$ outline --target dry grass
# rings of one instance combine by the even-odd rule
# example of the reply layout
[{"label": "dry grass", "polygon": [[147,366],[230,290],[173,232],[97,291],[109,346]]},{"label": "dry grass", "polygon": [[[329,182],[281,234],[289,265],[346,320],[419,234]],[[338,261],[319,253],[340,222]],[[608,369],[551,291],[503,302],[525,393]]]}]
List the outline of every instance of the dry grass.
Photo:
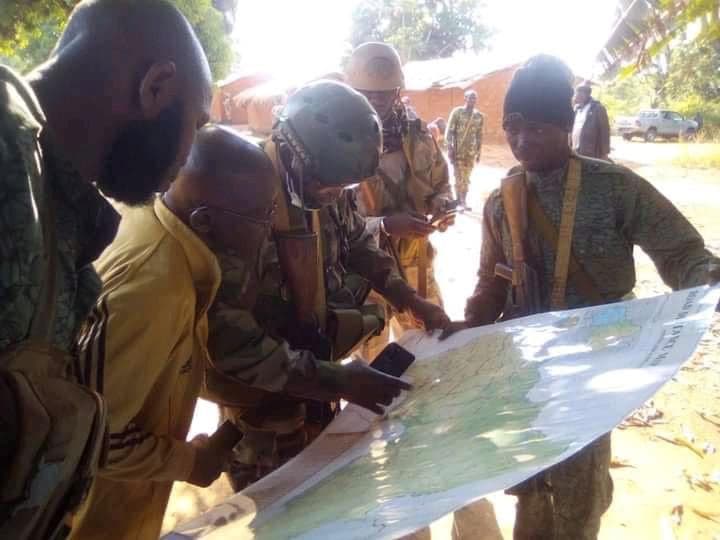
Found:
[{"label": "dry grass", "polygon": [[690,143],[678,145],[677,153],[672,159],[672,164],[683,167],[703,169],[720,168],[720,143]]}]

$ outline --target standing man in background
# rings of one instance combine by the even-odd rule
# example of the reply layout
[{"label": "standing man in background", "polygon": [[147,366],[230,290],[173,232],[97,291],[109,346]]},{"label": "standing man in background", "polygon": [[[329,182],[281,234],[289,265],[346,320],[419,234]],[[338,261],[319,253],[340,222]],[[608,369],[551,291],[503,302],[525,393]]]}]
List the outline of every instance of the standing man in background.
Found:
[{"label": "standing man in background", "polygon": [[464,95],[465,105],[454,109],[450,114],[446,134],[446,139],[448,150],[448,157],[454,168],[456,196],[463,208],[469,211],[473,209],[467,205],[466,197],[469,190],[471,176],[474,165],[480,161],[484,119],[483,114],[476,110],[477,93],[473,90],[467,90]]},{"label": "standing man in background", "polygon": [[607,160],[610,152],[610,132],[609,121],[606,109],[599,101],[592,98],[592,90],[590,82],[586,81],[576,87],[574,101],[576,106],[572,134],[572,149],[577,153],[584,156]]}]

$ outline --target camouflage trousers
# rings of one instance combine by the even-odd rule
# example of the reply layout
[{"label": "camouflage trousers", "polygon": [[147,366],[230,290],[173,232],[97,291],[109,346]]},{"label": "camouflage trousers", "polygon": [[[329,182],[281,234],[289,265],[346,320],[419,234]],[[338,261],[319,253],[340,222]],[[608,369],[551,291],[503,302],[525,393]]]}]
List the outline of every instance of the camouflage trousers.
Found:
[{"label": "camouflage trousers", "polygon": [[455,191],[458,198],[462,194],[468,194],[471,177],[474,166],[474,161],[467,162],[459,161],[454,163]]},{"label": "camouflage trousers", "polygon": [[257,410],[249,410],[224,404],[220,406],[221,421],[230,420],[243,431],[243,439],[236,445],[227,475],[233,489],[237,492],[266,476],[287,462],[298,454],[317,437],[334,416],[334,404],[302,401],[279,395],[270,401],[261,405]]},{"label": "camouflage trousers", "polygon": [[559,464],[519,485],[506,491],[518,497],[514,536],[514,540],[596,540],[600,528],[601,518],[612,502],[613,483],[609,471],[611,456],[611,434],[604,435],[576,454]]},{"label": "camouflage trousers", "polygon": [[[371,362],[390,341],[391,328],[395,339],[399,338],[406,330],[421,328],[421,324],[417,321],[407,312],[399,313],[392,309],[383,297],[373,291],[368,298],[368,302],[373,304],[384,305],[386,309],[386,325],[381,334],[368,340],[360,349],[361,356]],[[434,277],[431,263],[427,272],[427,300],[439,306],[443,306],[439,287]],[[403,268],[408,282],[414,288],[418,291],[418,269],[416,265]]]},{"label": "camouflage trousers", "polygon": [[[498,524],[492,504],[485,498],[468,505],[454,513],[454,519],[451,534],[452,540],[503,540],[503,536]],[[431,540],[432,536],[430,526],[403,537],[402,540]]]}]

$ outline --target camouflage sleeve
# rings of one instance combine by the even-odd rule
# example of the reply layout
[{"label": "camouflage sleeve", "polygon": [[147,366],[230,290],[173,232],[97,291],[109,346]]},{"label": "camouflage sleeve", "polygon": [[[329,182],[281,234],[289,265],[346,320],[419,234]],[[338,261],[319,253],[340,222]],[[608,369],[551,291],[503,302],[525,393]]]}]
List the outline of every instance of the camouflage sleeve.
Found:
[{"label": "camouflage sleeve", "polygon": [[665,284],[675,290],[707,284],[709,263],[720,263],[705,247],[703,238],[678,209],[646,180],[628,170],[625,179],[627,183],[623,188],[625,217],[626,235],[631,243],[639,246],[650,256]]},{"label": "camouflage sleeve", "polygon": [[214,368],[223,375],[246,385],[271,392],[281,392],[290,378],[309,376],[315,373],[316,359],[309,351],[295,351],[284,341],[276,339],[260,326],[250,310],[241,308],[228,297],[229,291],[221,286],[217,300],[208,314],[209,326],[208,348]]},{"label": "camouflage sleeve", "polygon": [[348,200],[347,206],[343,211],[349,234],[350,250],[348,264],[349,269],[367,279],[375,290],[381,294],[399,310],[403,310],[407,306],[410,299],[415,296],[416,292],[401,276],[394,258],[378,246],[376,241],[367,229],[365,219],[361,216],[352,202]]},{"label": "camouflage sleeve", "polygon": [[[27,132],[23,134],[9,115],[0,114],[0,350],[27,337],[34,312],[41,277],[42,237],[40,226],[35,216],[36,202],[30,187],[36,174],[31,165],[35,163],[34,140]],[[2,95],[3,89],[0,84],[0,109],[5,108],[7,96]]]},{"label": "camouflage sleeve", "polygon": [[498,208],[500,199],[499,191],[495,191],[486,201],[483,212],[483,218],[482,243],[478,276],[478,282],[472,295],[467,302],[465,312],[465,318],[470,325],[478,326],[495,322],[502,313],[508,290],[508,286],[506,281],[496,276],[494,272],[496,263],[506,263],[499,230],[500,224],[498,213]]}]

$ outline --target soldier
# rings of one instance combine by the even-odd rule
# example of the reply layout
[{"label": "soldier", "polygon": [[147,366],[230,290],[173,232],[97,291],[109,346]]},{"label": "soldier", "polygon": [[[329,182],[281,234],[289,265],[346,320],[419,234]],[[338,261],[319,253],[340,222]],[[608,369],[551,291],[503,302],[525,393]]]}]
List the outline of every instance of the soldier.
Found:
[{"label": "soldier", "polygon": [[339,397],[378,412],[409,385],[365,366],[360,360],[344,366],[331,363],[344,357],[383,326],[382,311],[364,303],[371,288],[379,292],[399,310],[408,310],[429,329],[444,327],[449,321],[442,309],[418,296],[399,274],[394,260],[376,245],[355,207],[353,191],[343,188],[375,173],[382,139],[379,121],[367,99],[340,82],[320,81],[301,88],[290,97],[275,126],[272,139],[265,143],[265,152],[274,161],[278,193],[272,240],[264,253],[261,286],[257,302],[241,267],[254,268],[253,262],[221,258],[224,284],[210,313],[210,350],[214,365],[207,378],[207,397],[224,405],[223,416],[232,419],[246,435],[237,448],[230,479],[237,490],[257,480],[298,453],[333,418]]},{"label": "soldier", "polygon": [[474,108],[477,100],[477,93],[473,90],[467,90],[464,95],[465,105],[454,109],[450,114],[447,126],[446,137],[449,161],[453,164],[455,177],[455,189],[456,195],[464,209],[469,211],[473,209],[468,206],[466,200],[469,189],[472,171],[475,164],[480,162],[484,119],[482,114]]},{"label": "soldier", "polygon": [[[381,120],[383,127],[383,149],[377,173],[359,186],[358,191],[361,212],[368,217],[368,228],[378,239],[381,246],[396,257],[401,270],[408,281],[424,297],[442,307],[441,294],[433,276],[432,261],[435,252],[426,237],[438,229],[445,230],[453,221],[448,212],[452,207],[447,164],[435,141],[424,123],[410,114],[405,103],[399,96],[405,83],[399,55],[392,46],[382,43],[369,42],[361,45],[354,50],[348,64],[345,82],[368,98]],[[417,322],[407,314],[395,313],[391,321],[396,337],[408,329],[417,327]],[[374,350],[380,347],[388,340],[387,335],[372,342]]]},{"label": "soldier", "polygon": [[[719,261],[705,249],[703,238],[674,205],[645,180],[624,167],[574,154],[569,147],[568,135],[573,126],[572,73],[559,59],[543,55],[531,58],[514,76],[504,101],[504,128],[509,145],[520,163],[487,200],[484,210],[481,257],[477,286],[466,307],[466,325],[477,326],[532,313],[621,301],[632,294],[635,283],[633,245],[641,247],[653,260],[664,282],[673,289],[702,285],[717,277],[712,269]],[[596,539],[602,518],[612,499],[610,434],[606,434],[561,464],[508,491],[518,496],[515,538]],[[503,276],[513,278],[519,279],[513,287]]]},{"label": "soldier", "polygon": [[[125,203],[140,204],[172,178],[185,159],[196,128],[207,120],[210,79],[207,61],[189,24],[175,8],[163,1],[96,0],[78,3],[49,60],[26,77],[27,83],[8,69],[0,66],[0,193],[0,356],[0,538],[47,538],[54,534],[64,511],[77,503],[96,468],[104,433],[104,411],[98,396],[70,382],[67,374],[77,330],[88,314],[100,290],[100,281],[91,264],[114,238],[120,218],[99,192]],[[45,418],[27,417],[32,410],[47,410]],[[52,355],[46,355],[48,345],[55,349]]]}]

